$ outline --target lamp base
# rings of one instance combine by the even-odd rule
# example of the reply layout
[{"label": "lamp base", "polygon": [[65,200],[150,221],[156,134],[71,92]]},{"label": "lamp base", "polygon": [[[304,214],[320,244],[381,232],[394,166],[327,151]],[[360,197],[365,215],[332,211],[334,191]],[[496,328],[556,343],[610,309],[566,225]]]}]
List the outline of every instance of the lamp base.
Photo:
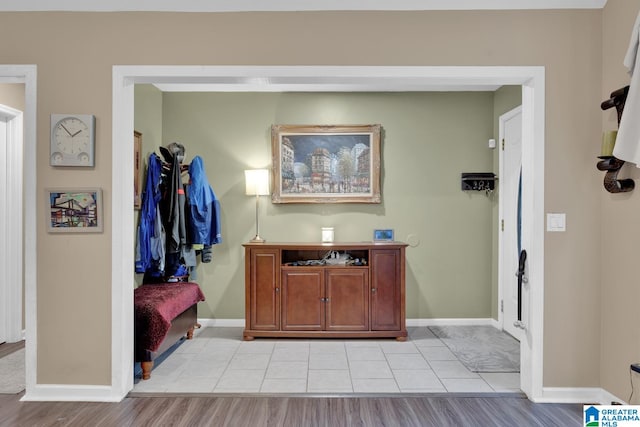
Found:
[{"label": "lamp base", "polygon": [[266,240],[262,238],[258,235],[257,235],[252,239],[249,241],[252,243],[265,243],[266,241]]}]

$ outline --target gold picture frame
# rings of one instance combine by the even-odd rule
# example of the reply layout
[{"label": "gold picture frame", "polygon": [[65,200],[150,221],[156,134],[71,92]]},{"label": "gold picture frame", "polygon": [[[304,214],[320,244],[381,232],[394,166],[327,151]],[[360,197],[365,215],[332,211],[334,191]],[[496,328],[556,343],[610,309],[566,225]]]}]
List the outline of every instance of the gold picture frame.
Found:
[{"label": "gold picture frame", "polygon": [[273,125],[271,133],[272,139],[272,180],[273,184],[272,203],[381,203],[380,168],[381,125],[376,124],[368,125]]}]

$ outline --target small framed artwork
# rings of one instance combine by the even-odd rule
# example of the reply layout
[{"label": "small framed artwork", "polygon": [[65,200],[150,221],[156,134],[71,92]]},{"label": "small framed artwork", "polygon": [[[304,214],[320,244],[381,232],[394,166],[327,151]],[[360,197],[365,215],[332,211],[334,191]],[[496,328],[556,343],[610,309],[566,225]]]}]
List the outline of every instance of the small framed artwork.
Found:
[{"label": "small framed artwork", "polygon": [[381,125],[272,125],[272,134],[273,190],[272,203],[381,203],[380,176],[380,153]]},{"label": "small framed artwork", "polygon": [[376,229],[374,230],[373,239],[375,241],[394,241],[394,230],[392,229]]},{"label": "small framed artwork", "polygon": [[47,189],[46,192],[48,208],[47,215],[48,231],[52,233],[60,233],[69,232],[73,233],[84,232],[103,232],[102,195],[100,188],[78,188],[76,189]]}]

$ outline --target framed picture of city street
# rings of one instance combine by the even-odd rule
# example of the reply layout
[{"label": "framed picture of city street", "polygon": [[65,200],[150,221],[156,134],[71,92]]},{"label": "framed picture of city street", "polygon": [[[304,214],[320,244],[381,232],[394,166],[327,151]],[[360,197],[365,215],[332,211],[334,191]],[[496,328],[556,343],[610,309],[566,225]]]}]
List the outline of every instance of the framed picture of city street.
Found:
[{"label": "framed picture of city street", "polygon": [[101,232],[103,228],[102,207],[102,193],[100,188],[78,188],[76,189],[46,189],[47,204],[49,207],[47,211],[47,227],[48,231],[53,233],[60,232],[70,232],[74,233],[81,232]]},{"label": "framed picture of city street", "polygon": [[273,180],[272,203],[381,203],[380,178],[380,164],[381,126],[377,124],[369,125],[272,125],[272,167]]}]

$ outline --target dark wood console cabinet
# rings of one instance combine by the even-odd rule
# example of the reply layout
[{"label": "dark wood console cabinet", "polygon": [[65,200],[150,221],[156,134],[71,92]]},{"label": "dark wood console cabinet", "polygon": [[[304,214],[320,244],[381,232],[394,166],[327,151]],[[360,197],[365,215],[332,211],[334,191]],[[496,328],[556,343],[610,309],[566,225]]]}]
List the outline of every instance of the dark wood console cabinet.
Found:
[{"label": "dark wood console cabinet", "polygon": [[[399,242],[366,242],[356,243],[245,243],[245,322],[244,339],[250,340],[256,337],[356,338],[387,337],[405,340],[407,335],[405,323],[405,252],[406,244]],[[350,255],[350,262],[335,264],[320,262],[331,251]]]}]

